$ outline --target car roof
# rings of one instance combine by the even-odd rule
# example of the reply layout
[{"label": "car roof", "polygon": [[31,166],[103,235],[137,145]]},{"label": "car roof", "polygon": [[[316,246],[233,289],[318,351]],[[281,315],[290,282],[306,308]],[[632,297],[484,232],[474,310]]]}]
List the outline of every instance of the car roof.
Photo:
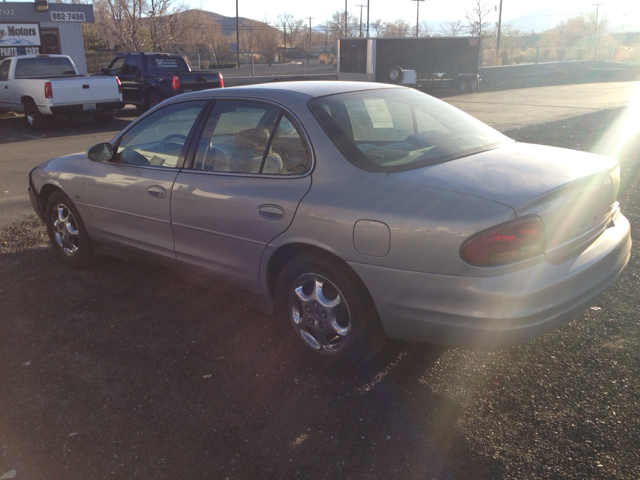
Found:
[{"label": "car roof", "polygon": [[406,88],[397,86],[377,83],[337,81],[292,81],[290,82],[282,82],[230,87],[219,89],[213,89],[195,92],[179,96],[182,98],[189,96],[202,98],[203,96],[212,97],[238,97],[236,96],[271,99],[281,99],[292,94],[297,97],[304,97],[311,98],[342,93],[366,90],[371,90],[401,88]]}]

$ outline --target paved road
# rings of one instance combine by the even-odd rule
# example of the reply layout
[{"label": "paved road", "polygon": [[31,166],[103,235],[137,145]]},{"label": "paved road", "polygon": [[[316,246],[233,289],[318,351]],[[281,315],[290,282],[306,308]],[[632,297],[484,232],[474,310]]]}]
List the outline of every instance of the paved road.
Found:
[{"label": "paved road", "polygon": [[[95,126],[92,122],[60,122],[48,130],[36,133],[27,130],[22,117],[0,118],[0,206],[0,226],[8,225],[29,215],[32,211],[26,191],[26,180],[28,172],[35,166],[52,157],[85,150],[95,143],[108,140],[137,116],[136,109],[130,108],[121,111],[119,117],[107,128]],[[635,93],[640,99],[640,82],[619,82],[545,87],[482,93],[446,98],[447,102],[478,118],[501,131],[507,131],[528,125],[544,123],[602,110],[629,105]]]},{"label": "paved road", "polygon": [[629,105],[635,93],[640,103],[640,82],[610,82],[606,83],[598,83],[541,87],[464,95],[444,99],[449,103],[503,132],[526,126],[560,120],[585,114]]}]

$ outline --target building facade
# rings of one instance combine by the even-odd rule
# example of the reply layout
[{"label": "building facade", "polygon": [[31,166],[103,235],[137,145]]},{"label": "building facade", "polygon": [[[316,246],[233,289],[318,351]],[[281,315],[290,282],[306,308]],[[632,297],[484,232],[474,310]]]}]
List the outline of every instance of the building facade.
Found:
[{"label": "building facade", "polygon": [[40,0],[33,2],[0,2],[0,59],[11,56],[31,54],[63,54],[71,56],[80,74],[87,74],[81,24],[87,22],[94,23],[93,5],[50,3]]}]

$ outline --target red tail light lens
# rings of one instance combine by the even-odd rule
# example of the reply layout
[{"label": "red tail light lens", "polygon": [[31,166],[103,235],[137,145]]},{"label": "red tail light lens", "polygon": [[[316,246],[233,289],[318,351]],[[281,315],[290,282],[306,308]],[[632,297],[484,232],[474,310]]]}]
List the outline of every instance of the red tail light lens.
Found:
[{"label": "red tail light lens", "polygon": [[178,75],[173,75],[172,78],[171,88],[175,90],[180,89],[180,79]]},{"label": "red tail light lens", "polygon": [[218,73],[219,76],[220,88],[224,88],[224,82],[223,77],[221,73]]},{"label": "red tail light lens", "polygon": [[121,82],[117,76],[115,77],[117,82],[118,87],[118,91],[121,95],[122,91],[122,86]]},{"label": "red tail light lens", "polygon": [[465,262],[478,266],[493,266],[509,264],[543,254],[545,249],[545,233],[544,222],[537,216],[532,215],[523,217],[489,229],[472,236],[462,245],[460,253],[461,257]]},{"label": "red tail light lens", "polygon": [[51,82],[47,81],[48,82],[45,82],[44,92],[45,94],[45,98],[53,98],[52,87],[52,86]]}]

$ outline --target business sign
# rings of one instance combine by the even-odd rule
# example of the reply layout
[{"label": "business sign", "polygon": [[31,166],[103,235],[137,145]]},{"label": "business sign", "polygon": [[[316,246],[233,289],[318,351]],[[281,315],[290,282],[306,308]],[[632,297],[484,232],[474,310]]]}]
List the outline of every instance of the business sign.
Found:
[{"label": "business sign", "polygon": [[39,24],[35,23],[0,23],[0,57],[35,54],[39,54],[41,49],[41,44]]},{"label": "business sign", "polygon": [[86,18],[84,12],[73,12],[53,11],[50,12],[52,22],[53,21],[57,21],[80,22],[86,22]]}]

